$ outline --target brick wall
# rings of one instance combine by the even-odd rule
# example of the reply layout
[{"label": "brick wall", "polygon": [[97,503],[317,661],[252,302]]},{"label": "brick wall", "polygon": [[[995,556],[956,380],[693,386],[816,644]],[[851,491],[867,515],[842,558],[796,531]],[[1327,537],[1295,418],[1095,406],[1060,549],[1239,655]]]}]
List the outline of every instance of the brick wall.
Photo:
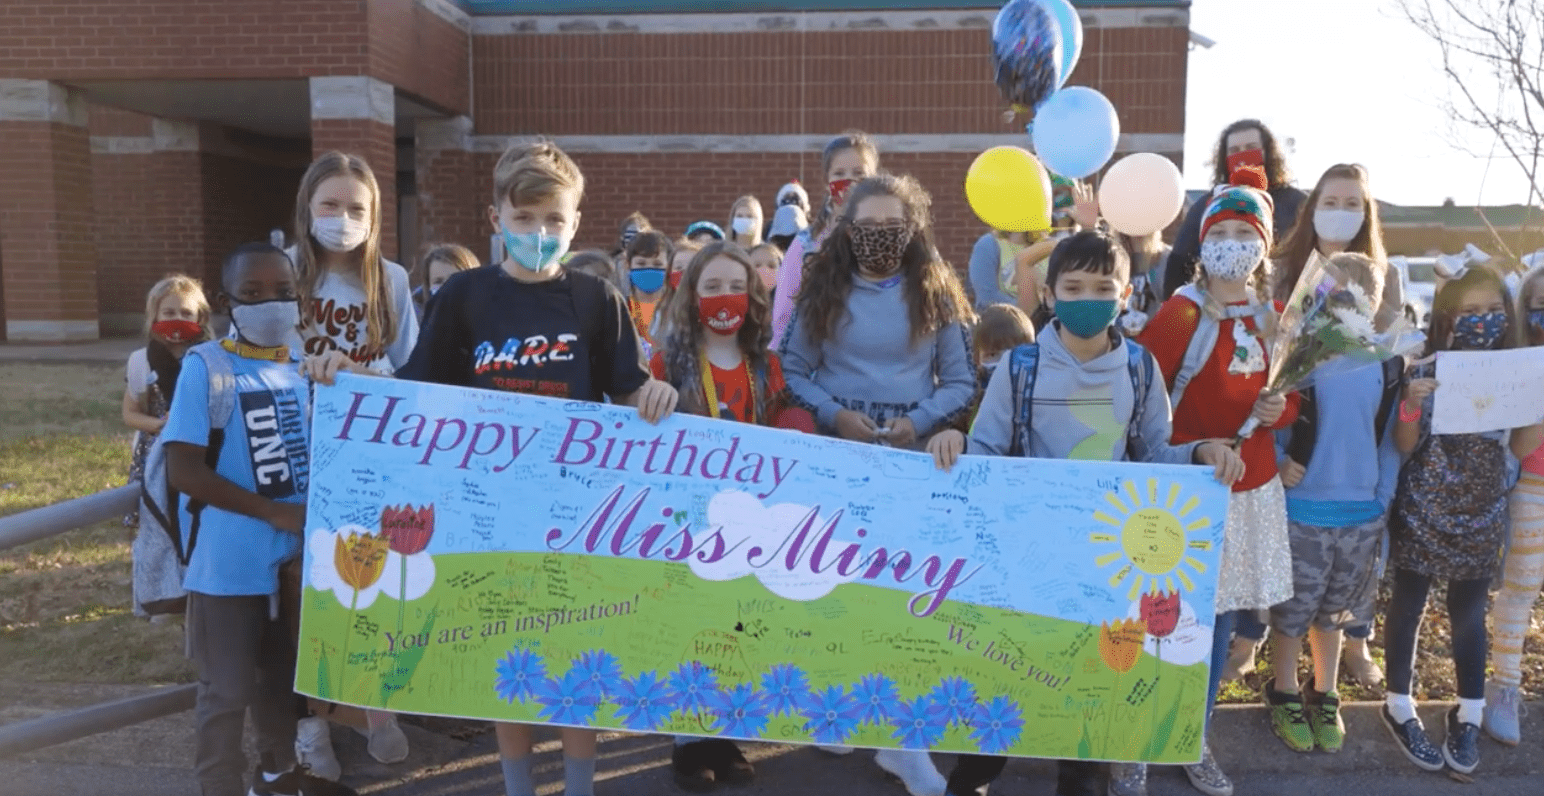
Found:
[{"label": "brick wall", "polygon": [[468,58],[469,34],[413,0],[369,0],[370,74],[403,90],[456,113],[466,112],[470,95]]},{"label": "brick wall", "polygon": [[0,122],[0,172],[7,176],[0,184],[0,235],[3,239],[5,322],[96,320],[95,242],[87,235],[68,234],[72,229],[90,230],[93,212],[90,193],[91,169],[88,132],[85,128],[61,123]]},{"label": "brick wall", "polygon": [[[478,36],[474,40],[475,126],[480,134],[614,135],[619,134],[767,134],[824,133],[854,127],[878,133],[1008,133],[1023,129],[1002,122],[1005,105],[992,82],[986,29],[959,30],[653,34],[582,34]],[[1088,85],[1103,91],[1115,105],[1126,133],[1182,133],[1188,34],[1184,27],[1089,28],[1082,57],[1068,85]]]},{"label": "brick wall", "polygon": [[285,166],[219,154],[200,153],[204,181],[200,211],[202,215],[205,249],[203,278],[212,291],[218,285],[220,265],[226,253],[242,243],[267,240],[271,229],[280,228],[291,236],[296,191],[304,171],[304,166]]},{"label": "brick wall", "polygon": [[98,154],[92,156],[94,218],[97,247],[97,295],[101,314],[114,315],[142,313],[148,288],[168,273],[181,272],[202,277],[206,260],[200,189],[202,182],[198,152],[159,152],[144,154]]}]

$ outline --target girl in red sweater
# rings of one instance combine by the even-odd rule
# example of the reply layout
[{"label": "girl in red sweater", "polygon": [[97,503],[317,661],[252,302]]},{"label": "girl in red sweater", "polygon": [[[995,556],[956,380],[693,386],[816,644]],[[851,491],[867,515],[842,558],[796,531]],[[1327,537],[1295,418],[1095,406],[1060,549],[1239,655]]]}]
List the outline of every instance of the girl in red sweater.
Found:
[{"label": "girl in red sweater", "polygon": [[[1239,446],[1246,468],[1244,477],[1233,485],[1220,569],[1208,707],[1214,705],[1237,611],[1263,610],[1292,596],[1293,584],[1284,491],[1278,476],[1272,432],[1294,422],[1299,397],[1262,395],[1267,379],[1269,334],[1280,309],[1269,301],[1268,262],[1272,233],[1272,207],[1262,174],[1245,168],[1234,173],[1233,184],[1219,189],[1206,210],[1200,230],[1202,270],[1195,283],[1183,287],[1164,303],[1139,340],[1156,355],[1174,403],[1173,443],[1234,437],[1250,415],[1260,419],[1259,429]],[[1185,768],[1194,786],[1210,796],[1228,796],[1233,787],[1205,747],[1202,762]],[[1134,780],[1134,774],[1119,767],[1117,779]],[[1142,793],[1145,789],[1115,787],[1111,792]]]}]

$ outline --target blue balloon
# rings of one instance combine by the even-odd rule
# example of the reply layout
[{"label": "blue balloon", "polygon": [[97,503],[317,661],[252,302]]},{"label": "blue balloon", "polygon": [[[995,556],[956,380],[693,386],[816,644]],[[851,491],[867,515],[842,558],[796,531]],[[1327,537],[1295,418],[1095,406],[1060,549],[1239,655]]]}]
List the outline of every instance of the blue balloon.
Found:
[{"label": "blue balloon", "polygon": [[1115,108],[1106,97],[1094,89],[1079,86],[1058,90],[1037,110],[1032,126],[1032,138],[1036,154],[1050,171],[1068,178],[1082,179],[1097,173],[1110,159],[1116,150],[1120,133],[1120,126]]},{"label": "blue balloon", "polygon": [[1067,82],[1080,58],[1083,41],[1083,30],[1080,17],[1069,0],[1038,0],[1052,17],[1060,32],[1061,51],[1059,88]]},{"label": "blue balloon", "polygon": [[1008,102],[1029,109],[1035,109],[1058,88],[1062,79],[1060,65],[1063,60],[1060,31],[1055,21],[1038,0],[1009,0],[997,14],[992,31],[994,81]]}]

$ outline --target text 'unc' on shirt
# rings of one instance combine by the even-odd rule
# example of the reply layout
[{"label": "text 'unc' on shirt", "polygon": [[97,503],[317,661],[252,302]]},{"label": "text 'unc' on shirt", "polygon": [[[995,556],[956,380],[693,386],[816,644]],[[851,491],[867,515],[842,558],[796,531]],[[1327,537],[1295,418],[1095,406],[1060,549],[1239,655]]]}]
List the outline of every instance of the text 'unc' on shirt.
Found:
[{"label": "text 'unc' on shirt", "polygon": [[240,393],[240,413],[245,432],[256,492],[266,498],[280,500],[304,495],[308,487],[309,463],[302,408],[296,395],[289,391],[274,393],[264,391]]}]

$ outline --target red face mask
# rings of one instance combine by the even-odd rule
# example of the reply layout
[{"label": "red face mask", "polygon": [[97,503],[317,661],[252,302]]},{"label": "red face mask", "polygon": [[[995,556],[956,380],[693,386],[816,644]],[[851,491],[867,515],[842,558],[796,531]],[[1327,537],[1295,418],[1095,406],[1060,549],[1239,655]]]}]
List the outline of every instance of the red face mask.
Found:
[{"label": "red face mask", "polygon": [[832,202],[839,205],[843,203],[853,187],[859,180],[853,179],[841,179],[839,180],[831,181],[828,186]]},{"label": "red face mask", "polygon": [[667,276],[667,282],[672,290],[678,289],[684,275],[684,271],[672,271]]},{"label": "red face mask", "polygon": [[1265,152],[1261,149],[1250,149],[1228,155],[1226,159],[1227,170],[1230,175],[1241,167],[1250,166],[1265,169]]},{"label": "red face mask", "polygon": [[191,342],[203,336],[203,329],[197,322],[186,320],[161,320],[153,323],[150,328],[151,333],[165,342],[173,344],[181,344]]},{"label": "red face mask", "polygon": [[702,323],[706,325],[711,332],[722,335],[732,335],[738,332],[744,322],[749,306],[749,298],[746,292],[716,296],[699,298],[699,317]]}]

